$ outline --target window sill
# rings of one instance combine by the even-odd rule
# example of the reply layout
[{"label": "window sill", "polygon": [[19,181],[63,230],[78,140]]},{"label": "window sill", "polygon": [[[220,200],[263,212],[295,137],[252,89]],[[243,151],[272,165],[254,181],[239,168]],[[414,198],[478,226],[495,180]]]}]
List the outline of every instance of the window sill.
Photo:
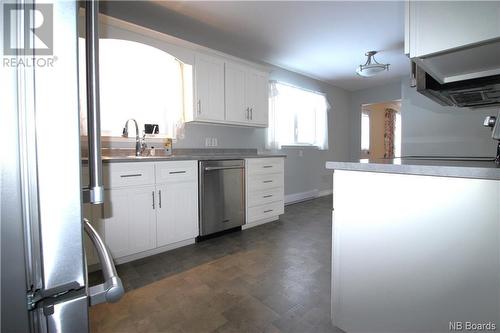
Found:
[{"label": "window sill", "polygon": [[303,144],[296,144],[292,145],[283,145],[282,144],[281,149],[309,149],[320,150],[320,148],[319,147],[315,145]]}]

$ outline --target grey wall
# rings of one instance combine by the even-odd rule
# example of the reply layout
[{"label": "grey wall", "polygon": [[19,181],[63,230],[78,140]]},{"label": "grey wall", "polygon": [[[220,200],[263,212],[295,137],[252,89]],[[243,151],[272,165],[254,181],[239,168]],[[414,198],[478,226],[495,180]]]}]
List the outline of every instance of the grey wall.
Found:
[{"label": "grey wall", "polygon": [[[332,172],[325,169],[325,162],[334,159],[340,160],[349,158],[350,134],[350,126],[349,105],[350,95],[347,91],[290,71],[274,67],[269,78],[325,93],[332,107],[328,116],[329,128],[329,151],[320,151],[314,148],[285,148],[281,152],[287,154],[287,158],[285,162],[285,194],[294,194],[316,190],[323,191],[331,189],[332,183]],[[238,50],[232,50],[225,47],[224,39],[231,37],[218,34],[210,34],[210,28],[190,19],[171,12],[167,12],[162,8],[154,8],[142,2],[107,2],[101,10],[106,14],[140,25],[192,42],[239,57],[245,58]],[[258,129],[215,125],[193,124],[186,124],[185,138],[175,143],[174,148],[205,148],[205,137],[218,138],[218,148],[257,148],[262,152],[265,148],[265,129]],[[258,59],[246,59],[254,62]]]},{"label": "grey wall", "polygon": [[495,142],[491,138],[491,131],[482,126],[485,115],[496,114],[498,109],[476,109],[449,107],[443,107],[425,97],[409,86],[409,80],[405,78],[401,82],[402,92],[401,118],[402,122],[402,154],[407,155],[433,155],[456,156],[494,156],[496,152]]},{"label": "grey wall", "polygon": [[401,81],[388,85],[355,92],[351,96],[351,150],[352,158],[360,158],[360,119],[361,105],[392,100],[401,99],[402,139],[402,155],[472,156],[495,156],[495,143],[491,138],[491,132],[482,126],[483,121],[486,115],[494,115],[497,111],[493,109],[474,109],[450,107],[443,107],[417,92],[409,86],[409,79],[404,76]]}]

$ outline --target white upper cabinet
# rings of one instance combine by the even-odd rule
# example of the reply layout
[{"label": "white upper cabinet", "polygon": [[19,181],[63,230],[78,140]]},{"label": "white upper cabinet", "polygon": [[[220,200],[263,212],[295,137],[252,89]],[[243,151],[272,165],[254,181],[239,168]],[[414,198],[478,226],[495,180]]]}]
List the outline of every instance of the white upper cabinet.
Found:
[{"label": "white upper cabinet", "polygon": [[195,95],[193,115],[192,119],[195,121],[222,122],[225,120],[224,98],[224,62],[222,59],[197,53],[195,57]]},{"label": "white upper cabinet", "polygon": [[249,107],[246,100],[245,85],[246,87],[246,70],[244,67],[235,65],[230,63],[225,63],[225,92],[226,114],[226,120],[228,121],[240,123],[245,123],[249,121]]},{"label": "white upper cabinet", "polygon": [[250,123],[260,126],[267,127],[268,121],[268,77],[266,73],[259,72],[255,71],[249,71],[246,78],[247,96],[247,102],[250,108]]},{"label": "white upper cabinet", "polygon": [[235,64],[230,62],[226,62],[225,67],[225,91],[226,113],[226,121],[237,123],[243,125],[259,127],[266,127],[268,120],[268,77],[267,73],[261,72],[249,67]]},{"label": "white upper cabinet", "polygon": [[454,49],[471,46],[493,40],[500,37],[500,1],[409,1],[406,8],[405,41],[405,53],[412,58],[418,58],[449,51]]}]

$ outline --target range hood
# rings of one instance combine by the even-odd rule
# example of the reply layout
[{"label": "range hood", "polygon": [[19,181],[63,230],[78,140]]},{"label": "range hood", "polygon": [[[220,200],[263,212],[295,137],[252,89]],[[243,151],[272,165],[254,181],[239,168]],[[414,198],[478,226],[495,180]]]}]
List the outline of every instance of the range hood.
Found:
[{"label": "range hood", "polygon": [[417,91],[443,106],[451,106],[477,108],[500,105],[500,75],[494,75],[444,83],[439,82],[421,67],[415,63],[412,63],[412,74],[414,78]]},{"label": "range hood", "polygon": [[470,107],[475,108],[500,105],[500,38],[490,41],[456,49],[449,50],[412,59],[412,74],[417,91],[444,106]]}]

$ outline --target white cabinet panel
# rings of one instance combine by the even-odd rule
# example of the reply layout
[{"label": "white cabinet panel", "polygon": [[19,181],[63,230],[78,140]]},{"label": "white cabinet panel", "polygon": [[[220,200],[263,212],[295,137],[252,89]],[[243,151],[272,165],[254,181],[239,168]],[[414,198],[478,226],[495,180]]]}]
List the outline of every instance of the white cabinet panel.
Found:
[{"label": "white cabinet panel", "polygon": [[253,191],[249,193],[246,199],[248,207],[252,207],[256,206],[284,200],[284,187],[279,187],[277,188],[260,190],[258,191]]},{"label": "white cabinet panel", "polygon": [[249,223],[255,222],[259,220],[266,219],[266,218],[278,216],[284,213],[284,202],[282,201],[272,203],[248,208],[248,212],[247,221]]},{"label": "white cabinet panel", "polygon": [[256,158],[246,159],[246,224],[244,228],[250,227],[278,219],[280,215],[284,213],[284,158],[281,157],[277,158]]},{"label": "white cabinet panel", "polygon": [[162,246],[181,241],[194,238],[198,236],[198,185],[197,181],[191,182],[170,183],[163,185],[157,185],[158,201],[157,226],[157,245]]},{"label": "white cabinet panel", "polygon": [[235,64],[230,62],[226,62],[225,67],[225,83],[226,121],[237,123],[243,125],[260,127],[267,126],[268,120],[268,77],[267,73],[257,71],[251,67]]},{"label": "white cabinet panel", "polygon": [[468,321],[475,323],[500,322],[498,283],[500,275],[499,237],[500,233],[500,181],[346,171],[335,170],[334,175],[335,184],[332,271],[333,282],[332,295],[332,307],[334,324],[346,332],[450,332],[449,321]]},{"label": "white cabinet panel", "polygon": [[135,162],[131,163],[110,163],[103,166],[103,175],[104,185],[106,189],[143,185],[153,185],[155,181],[154,164],[149,162]]},{"label": "white cabinet panel", "polygon": [[155,174],[156,184],[164,183],[169,182],[195,181],[198,176],[198,161],[193,160],[191,161],[177,161],[159,162],[155,164]]},{"label": "white cabinet panel", "polygon": [[227,63],[225,64],[225,91],[226,113],[226,120],[231,122],[246,123],[249,119],[249,107],[246,101],[246,93],[245,83],[246,71],[243,67]]},{"label": "white cabinet panel", "polygon": [[284,179],[284,175],[279,173],[274,173],[272,174],[267,174],[251,176],[248,177],[248,187],[249,191],[261,190],[274,188],[279,187],[283,187]]},{"label": "white cabinet panel", "polygon": [[410,54],[411,58],[425,56],[453,49],[480,43],[489,40],[500,37],[500,1],[410,1],[406,26],[409,31],[406,35],[405,48]]},{"label": "white cabinet panel", "polygon": [[[106,166],[108,179],[115,180],[107,183],[116,187],[106,191],[103,211],[95,215],[103,215],[101,221],[105,241],[115,259],[119,259],[123,262],[135,258],[142,252],[146,252],[140,256],[149,255],[146,251],[155,249],[159,247],[195,238],[198,234],[198,160],[179,161],[132,163],[117,163]],[[152,185],[144,186],[137,186],[135,182],[146,182]],[[132,175],[123,180],[119,175]],[[91,216],[91,210],[85,215]],[[95,259],[89,256],[94,264]],[[141,176],[132,176],[136,174],[141,174]],[[133,186],[124,186],[128,184]]]},{"label": "white cabinet panel", "polygon": [[117,258],[137,253],[151,249],[156,246],[156,221],[155,186],[147,186],[145,187],[133,187],[107,190],[105,196],[103,225],[104,225],[106,243],[110,250],[114,258]]},{"label": "white cabinet panel", "polygon": [[200,54],[196,54],[195,73],[195,95],[194,120],[203,121],[224,121],[225,116],[224,101],[224,62],[222,59]]},{"label": "white cabinet panel", "polygon": [[248,169],[247,171],[249,175],[265,174],[276,173],[284,173],[284,158],[260,158],[258,159],[248,159]]},{"label": "white cabinet panel", "polygon": [[247,103],[250,108],[250,123],[258,125],[267,126],[268,122],[268,79],[267,74],[262,73],[253,71],[247,72],[246,81]]}]

